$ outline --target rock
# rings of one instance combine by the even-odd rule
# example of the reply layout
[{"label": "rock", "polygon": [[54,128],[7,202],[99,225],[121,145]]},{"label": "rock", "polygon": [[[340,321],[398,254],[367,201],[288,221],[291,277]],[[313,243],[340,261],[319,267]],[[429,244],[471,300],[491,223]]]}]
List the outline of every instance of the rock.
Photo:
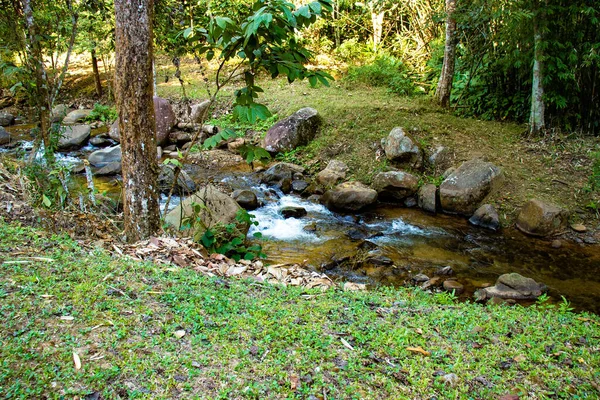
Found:
[{"label": "rock", "polygon": [[67,105],[63,104],[57,104],[52,110],[50,115],[51,123],[53,123],[62,122],[65,117],[69,112],[69,108]]},{"label": "rock", "polygon": [[495,231],[499,230],[500,228],[499,216],[496,210],[492,205],[488,204],[484,204],[475,211],[474,215],[468,221],[473,225],[488,229]]},{"label": "rock", "polygon": [[109,146],[114,142],[108,137],[103,135],[99,135],[94,137],[89,140],[90,144],[97,147],[105,147]]},{"label": "rock", "polygon": [[8,132],[3,128],[5,127],[0,126],[0,146],[2,146],[10,143],[10,136]]},{"label": "rock", "polygon": [[562,242],[560,240],[556,239],[551,242],[551,247],[555,249],[558,249],[562,247]]},{"label": "rock", "polygon": [[583,233],[587,232],[587,228],[585,225],[581,224],[572,224],[571,227],[574,231],[579,233]]},{"label": "rock", "polygon": [[163,146],[168,140],[170,131],[177,124],[176,118],[171,105],[168,100],[158,97],[153,97],[156,126],[156,133],[157,145]]},{"label": "rock", "polygon": [[386,256],[379,254],[378,254],[377,250],[369,252],[369,253],[366,260],[365,259],[365,263],[370,265],[379,267],[382,266],[388,266],[393,264],[393,260]]},{"label": "rock", "polygon": [[303,230],[309,232],[316,232],[317,230],[317,224],[316,222],[312,222],[303,227]]},{"label": "rock", "polygon": [[198,104],[191,105],[190,116],[190,121],[193,123],[203,123],[207,119],[208,115],[207,111],[211,103],[210,100],[206,100]]},{"label": "rock", "polygon": [[291,191],[292,185],[292,181],[288,178],[286,178],[275,184],[275,186],[279,189],[285,194],[289,194]]},{"label": "rock", "polygon": [[161,146],[157,146],[157,159],[160,160],[162,158],[163,154],[163,150]]},{"label": "rock", "polygon": [[402,128],[398,127],[393,129],[382,143],[386,156],[390,161],[416,169],[421,168],[423,160],[423,155],[422,151],[413,138],[406,134]]},{"label": "rock", "polygon": [[240,150],[241,147],[246,145],[246,139],[242,138],[238,138],[234,140],[228,143],[227,144],[227,150],[233,153],[239,154]]},{"label": "rock", "polygon": [[442,175],[442,179],[447,179],[450,175],[456,171],[456,168],[452,167],[449,167],[451,168],[446,169]]},{"label": "rock", "polygon": [[292,187],[291,185],[292,191],[302,194],[308,187],[309,186],[307,182],[303,180],[296,180],[292,182]]},{"label": "rock", "polygon": [[110,164],[115,163],[121,163],[121,145],[110,147],[104,149],[98,150],[92,153],[88,156],[88,160],[91,165],[97,168],[102,168]]},{"label": "rock", "polygon": [[524,277],[517,273],[502,274],[498,279],[495,286],[485,288],[481,289],[476,292],[476,297],[481,300],[489,299],[496,297],[503,299],[522,300],[530,300],[535,299],[548,289],[545,285],[535,282],[533,279]]},{"label": "rock", "polygon": [[177,146],[175,145],[171,145],[164,147],[163,151],[166,152],[176,152],[177,150]]},{"label": "rock", "polygon": [[83,121],[91,114],[92,110],[86,109],[83,109],[79,110],[75,110],[68,113],[63,119],[62,124],[65,125],[74,125],[78,123]]},{"label": "rock", "polygon": [[[158,97],[153,98],[154,103],[156,134],[157,146],[163,146],[168,142],[171,129],[176,125],[176,118],[171,105],[168,100]],[[111,126],[109,130],[109,136],[115,141],[120,142],[120,135],[118,123],[117,119]]]},{"label": "rock", "polygon": [[452,268],[453,267],[447,266],[443,267],[440,267],[434,274],[437,276],[449,276],[453,275],[454,272]]},{"label": "rock", "polygon": [[380,198],[397,201],[402,200],[416,193],[419,185],[419,181],[417,177],[409,173],[401,171],[379,172],[373,179],[372,187],[377,191]]},{"label": "rock", "polygon": [[475,212],[479,205],[496,186],[498,185],[502,178],[502,174],[500,169],[492,164],[479,159],[474,159],[464,163],[455,171],[443,181],[440,187],[440,199],[441,207],[445,212],[470,216]]},{"label": "rock", "polygon": [[73,125],[71,126],[65,126],[60,129],[62,130],[58,145],[58,151],[64,151],[77,149],[83,146],[89,138],[91,133],[91,129],[89,125]]},{"label": "rock", "polygon": [[325,193],[322,198],[323,203],[330,209],[334,210],[357,211],[375,203],[377,200],[377,193],[375,190],[371,189],[359,182],[347,182],[339,185]]},{"label": "rock", "polygon": [[269,152],[283,152],[292,150],[297,147],[308,144],[317,134],[322,124],[322,120],[315,109],[306,107],[300,110],[275,124],[267,133],[262,146]]},{"label": "rock", "polygon": [[453,292],[453,290],[456,295],[461,294],[464,290],[464,286],[455,280],[447,280],[443,282],[443,289],[449,292]]},{"label": "rock", "polygon": [[419,189],[418,196],[418,206],[424,210],[432,213],[436,213],[437,209],[437,187],[433,184],[425,184]]},{"label": "rock", "polygon": [[122,170],[122,166],[120,161],[116,162],[112,162],[95,171],[95,175],[103,176],[106,175],[113,175],[120,174]]},{"label": "rock", "polygon": [[414,196],[410,196],[404,200],[404,206],[408,208],[412,208],[417,206],[418,205],[418,201],[417,200]]},{"label": "rock", "polygon": [[346,174],[348,170],[348,166],[344,163],[340,161],[336,160],[331,160],[325,169],[318,173],[317,178],[316,177],[318,183],[326,186],[330,186],[335,185],[338,181],[346,179]]},{"label": "rock", "polygon": [[268,184],[278,183],[285,179],[289,179],[290,183],[293,178],[295,172],[304,173],[304,168],[300,166],[289,163],[281,162],[274,165],[264,172],[261,181]]},{"label": "rock", "polygon": [[516,225],[518,229],[529,235],[542,237],[551,235],[560,232],[566,228],[568,220],[568,213],[564,210],[552,204],[545,203],[535,199],[528,202],[521,210],[517,219]]},{"label": "rock", "polygon": [[232,198],[243,208],[247,210],[253,210],[259,207],[259,203],[256,194],[250,190],[235,190],[232,194]]},{"label": "rock", "polygon": [[[245,235],[249,229],[249,225],[239,223],[236,218],[237,214],[241,208],[236,201],[226,194],[221,192],[215,187],[211,185],[207,185],[189,197],[167,214],[164,222],[180,230],[182,226],[182,219],[193,217],[197,218],[202,222],[193,224],[192,229],[184,229],[182,234],[187,236],[191,234],[195,237],[199,237],[205,232],[205,228],[213,228],[219,224],[224,225],[235,223],[239,230]],[[195,216],[194,214],[193,203],[204,205]]]},{"label": "rock", "polygon": [[[170,132],[169,135],[169,142],[172,143],[176,144],[178,146],[182,146],[192,140],[192,135],[189,133],[180,131],[176,131],[174,132]],[[201,136],[197,139],[200,144],[205,138],[206,140],[206,136]]]},{"label": "rock", "polygon": [[287,207],[280,208],[280,212],[282,216],[286,219],[291,218],[299,218],[303,217],[307,215],[307,212],[305,208],[301,207],[296,207],[291,206]]},{"label": "rock", "polygon": [[429,281],[430,279],[427,275],[420,273],[411,278],[412,281],[416,283],[423,283]]},{"label": "rock", "polygon": [[1,111],[3,112],[0,112],[0,126],[4,127],[12,125],[14,123],[15,119],[14,115],[5,111]]},{"label": "rock", "polygon": [[[169,193],[174,182],[175,176],[175,167],[171,165],[160,164],[159,169],[160,167],[158,182],[158,186],[161,193]],[[177,180],[177,184],[173,187],[173,193],[179,196],[192,193],[196,191],[197,187],[196,183],[191,178],[185,170],[180,170]]]},{"label": "rock", "polygon": [[346,232],[346,235],[349,239],[354,240],[363,240],[367,238],[368,234],[366,231],[359,229],[353,228]]},{"label": "rock", "polygon": [[440,171],[445,169],[443,168],[447,168],[450,161],[450,153],[446,147],[442,146],[437,146],[432,152],[427,159],[429,165],[436,171]]}]

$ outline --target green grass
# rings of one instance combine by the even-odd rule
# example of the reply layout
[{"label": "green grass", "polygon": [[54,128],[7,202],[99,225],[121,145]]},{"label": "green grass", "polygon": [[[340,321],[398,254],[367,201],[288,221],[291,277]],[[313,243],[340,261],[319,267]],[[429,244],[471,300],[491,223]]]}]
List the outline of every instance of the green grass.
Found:
[{"label": "green grass", "polygon": [[[555,308],[541,304],[530,307],[485,306],[455,302],[451,295],[432,295],[413,289],[382,289],[368,292],[316,291],[244,281],[207,278],[192,270],[147,264],[113,257],[100,250],[84,249],[67,237],[51,235],[0,221],[0,310],[3,323],[0,329],[0,398],[72,398],[98,392],[104,398],[290,398],[367,399],[492,398],[511,393],[530,398],[598,398],[600,325],[598,316],[571,313],[565,306]],[[457,374],[456,385],[444,384],[442,374]],[[81,357],[82,370],[74,369],[73,351]],[[418,346],[431,353],[427,356],[406,350]],[[186,335],[177,339],[175,331],[186,330]]]}]

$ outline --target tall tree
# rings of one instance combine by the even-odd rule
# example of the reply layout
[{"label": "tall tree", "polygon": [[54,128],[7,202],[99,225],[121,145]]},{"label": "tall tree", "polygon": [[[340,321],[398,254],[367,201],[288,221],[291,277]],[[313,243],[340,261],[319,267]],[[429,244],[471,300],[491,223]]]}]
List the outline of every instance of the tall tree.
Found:
[{"label": "tall tree", "polygon": [[540,18],[542,18],[540,7],[534,1],[535,7],[533,21],[534,43],[534,58],[532,76],[532,91],[531,95],[530,124],[530,134],[537,135],[545,129],[545,117],[544,88],[543,81],[544,77],[543,72],[543,67],[542,34],[540,24]]},{"label": "tall tree", "polygon": [[445,44],[443,65],[442,70],[436,91],[436,97],[439,103],[444,107],[448,107],[449,105],[455,66],[456,40],[456,25],[457,27],[455,16],[456,4],[456,0],[446,0],[446,15],[447,13],[446,23]]},{"label": "tall tree", "polygon": [[157,159],[157,148],[155,134],[155,119],[153,103],[153,62],[152,32],[153,0],[115,0],[115,35],[116,57],[115,65],[116,71],[115,87],[121,137],[123,186],[124,186],[124,222],[125,234],[128,241],[134,241],[151,236],[160,229],[160,221],[157,185],[158,168]]}]

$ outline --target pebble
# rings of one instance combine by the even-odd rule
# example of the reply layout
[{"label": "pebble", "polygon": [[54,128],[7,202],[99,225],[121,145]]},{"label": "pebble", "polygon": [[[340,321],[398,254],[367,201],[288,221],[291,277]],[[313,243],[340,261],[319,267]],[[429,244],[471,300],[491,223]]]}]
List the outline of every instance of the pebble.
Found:
[{"label": "pebble", "polygon": [[570,227],[575,231],[579,233],[583,233],[587,231],[587,229],[585,225],[581,224],[574,224]]},{"label": "pebble", "polygon": [[454,280],[448,280],[444,281],[443,286],[444,290],[451,292],[454,290],[455,294],[459,294],[463,292],[464,290],[464,286],[458,282]]},{"label": "pebble", "polygon": [[558,249],[562,247],[562,242],[560,240],[556,239],[557,240],[553,240],[551,244],[551,247],[555,249]]}]

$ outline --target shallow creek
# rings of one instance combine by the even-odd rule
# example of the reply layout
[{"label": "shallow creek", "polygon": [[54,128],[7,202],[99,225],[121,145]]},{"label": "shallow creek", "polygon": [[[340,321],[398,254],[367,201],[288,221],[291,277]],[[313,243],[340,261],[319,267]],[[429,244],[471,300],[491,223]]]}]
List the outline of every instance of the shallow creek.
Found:
[{"label": "shallow creek", "polygon": [[[445,215],[430,215],[420,210],[383,205],[365,212],[351,215],[333,213],[323,206],[294,195],[286,195],[274,189],[260,184],[258,175],[250,172],[208,171],[190,167],[186,169],[196,182],[216,181],[229,186],[233,189],[251,189],[256,193],[263,206],[251,212],[260,224],[249,232],[249,239],[256,231],[262,234],[261,244],[268,257],[267,261],[274,264],[299,263],[324,272],[335,279],[349,280],[370,285],[407,285],[415,274],[423,273],[431,277],[439,267],[451,266],[455,277],[466,288],[462,298],[469,298],[477,288],[494,283],[500,274],[514,272],[546,284],[554,301],[560,301],[560,296],[565,296],[577,309],[600,313],[600,246],[583,247],[565,241],[560,249],[551,248],[549,241],[530,238],[513,229],[505,229],[502,233],[496,234],[469,225],[466,219]],[[120,177],[94,177],[94,183],[98,191],[116,198],[121,194]],[[89,145],[79,151],[59,156],[60,161],[67,164],[77,162],[96,149]],[[303,207],[307,212],[306,217],[285,219],[279,210],[290,207]],[[11,126],[12,135],[19,133],[23,142],[19,147],[24,150],[30,149],[27,125],[21,131]],[[79,174],[76,179],[84,186],[86,178]],[[175,197],[171,202],[171,207],[175,207],[181,199]]]}]

